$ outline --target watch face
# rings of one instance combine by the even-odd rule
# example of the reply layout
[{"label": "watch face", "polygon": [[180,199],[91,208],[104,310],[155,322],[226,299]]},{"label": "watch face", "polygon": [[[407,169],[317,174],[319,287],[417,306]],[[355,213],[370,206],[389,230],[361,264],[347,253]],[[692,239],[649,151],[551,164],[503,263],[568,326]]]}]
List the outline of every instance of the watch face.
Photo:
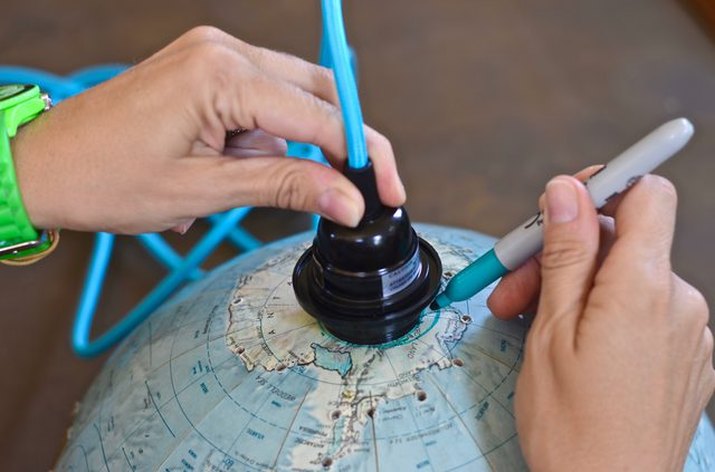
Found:
[{"label": "watch face", "polygon": [[33,88],[33,85],[18,85],[12,84],[14,85],[8,85],[0,86],[0,101],[4,100],[9,99],[22,93]]}]

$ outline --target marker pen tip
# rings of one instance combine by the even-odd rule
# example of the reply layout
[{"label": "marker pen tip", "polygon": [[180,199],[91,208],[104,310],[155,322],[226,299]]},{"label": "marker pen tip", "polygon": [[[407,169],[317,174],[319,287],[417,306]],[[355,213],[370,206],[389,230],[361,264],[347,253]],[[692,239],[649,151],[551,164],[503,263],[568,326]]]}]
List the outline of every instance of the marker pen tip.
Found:
[{"label": "marker pen tip", "polygon": [[436,298],[430,305],[430,309],[432,310],[436,310],[447,306],[453,301],[449,299],[445,293],[440,293]]}]

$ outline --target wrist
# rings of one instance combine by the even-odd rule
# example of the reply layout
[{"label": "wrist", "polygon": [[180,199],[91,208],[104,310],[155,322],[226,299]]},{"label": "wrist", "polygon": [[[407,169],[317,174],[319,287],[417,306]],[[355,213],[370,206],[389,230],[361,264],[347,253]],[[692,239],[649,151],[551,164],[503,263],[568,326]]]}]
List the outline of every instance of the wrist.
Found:
[{"label": "wrist", "polygon": [[22,126],[34,120],[51,106],[50,98],[35,85],[10,84],[0,87],[0,258],[1,263],[13,265],[25,265],[38,261],[53,251],[59,240],[58,231],[43,231],[35,226],[29,216],[20,189],[16,165],[13,153],[17,148],[15,139],[18,131]]},{"label": "wrist", "polygon": [[40,135],[37,130],[44,118],[42,116],[20,128],[15,137],[9,141],[15,170],[17,184],[25,211],[32,225],[38,229],[44,229],[57,227],[47,213],[42,202],[42,187],[35,170],[42,163],[37,162],[37,157],[42,154],[41,148]]}]

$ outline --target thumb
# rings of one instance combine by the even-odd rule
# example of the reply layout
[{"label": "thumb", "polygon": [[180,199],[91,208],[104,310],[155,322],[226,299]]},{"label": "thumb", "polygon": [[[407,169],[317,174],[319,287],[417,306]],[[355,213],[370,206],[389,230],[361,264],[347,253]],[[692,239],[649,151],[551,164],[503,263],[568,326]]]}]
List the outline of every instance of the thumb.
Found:
[{"label": "thumb", "polygon": [[545,194],[544,243],[541,261],[542,283],[537,321],[545,322],[552,321],[566,317],[575,322],[583,310],[592,286],[599,244],[599,228],[596,210],[584,185],[575,178],[568,176],[558,176],[547,184]]},{"label": "thumb", "polygon": [[187,198],[183,201],[187,206],[184,212],[192,216],[209,214],[241,206],[265,206],[317,213],[338,223],[353,227],[358,224],[363,214],[364,204],[359,190],[343,175],[333,168],[304,159],[273,157],[255,157],[242,159],[204,156],[200,158],[190,157],[182,161],[182,172],[186,175],[184,191]]}]

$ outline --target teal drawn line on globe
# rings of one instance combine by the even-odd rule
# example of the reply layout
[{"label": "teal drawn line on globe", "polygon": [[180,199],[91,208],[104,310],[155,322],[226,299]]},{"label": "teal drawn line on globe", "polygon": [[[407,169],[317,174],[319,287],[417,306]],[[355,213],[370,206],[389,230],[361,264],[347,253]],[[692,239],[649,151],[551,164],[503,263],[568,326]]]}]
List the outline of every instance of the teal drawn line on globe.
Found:
[{"label": "teal drawn line on globe", "polygon": [[433,317],[431,315],[432,322],[426,329],[421,330],[421,321],[427,317],[424,311],[421,313],[419,322],[407,333],[401,337],[395,340],[380,344],[370,345],[356,344],[341,339],[335,336],[326,329],[321,322],[319,324],[322,332],[329,337],[335,340],[338,340],[349,347],[355,347],[359,348],[370,347],[382,350],[405,345],[417,340],[421,338],[431,331],[437,324],[440,318],[441,310],[438,310]]}]

